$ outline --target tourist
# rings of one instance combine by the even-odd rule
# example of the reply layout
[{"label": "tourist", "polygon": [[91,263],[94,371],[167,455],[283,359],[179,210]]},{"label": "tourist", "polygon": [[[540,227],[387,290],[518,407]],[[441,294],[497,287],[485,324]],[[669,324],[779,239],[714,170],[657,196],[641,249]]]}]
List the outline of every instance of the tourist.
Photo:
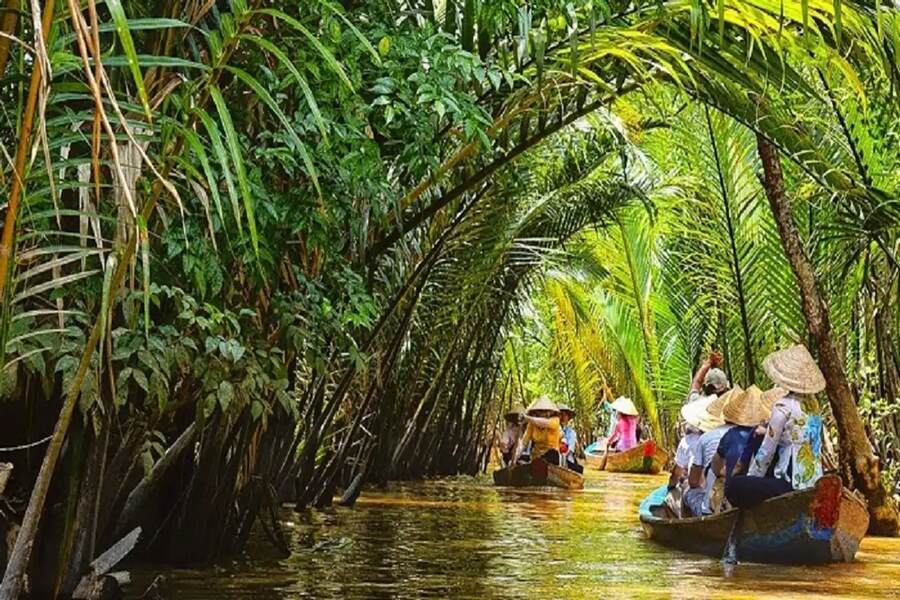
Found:
[{"label": "tourist", "polygon": [[578,463],[576,458],[577,442],[577,434],[574,428],[570,423],[576,414],[573,409],[564,404],[560,404],[558,408],[560,412],[560,422],[562,433],[560,444],[560,453],[564,459],[566,467],[579,473],[583,473],[583,466]]},{"label": "tourist", "polygon": [[723,407],[731,396],[739,394],[743,391],[739,386],[734,386],[731,390],[715,398],[707,407],[704,417],[705,422],[702,428],[705,432],[701,435],[696,444],[696,452],[692,454],[688,478],[689,489],[684,494],[684,505],[691,516],[701,516],[705,514],[711,514],[710,501],[716,476],[710,471],[712,460],[718,448],[720,440],[730,430],[733,425],[724,422],[722,415]]},{"label": "tourist", "polygon": [[518,448],[521,435],[521,423],[524,410],[520,405],[514,405],[504,416],[506,427],[500,438],[499,446],[501,454],[501,466],[506,467],[510,465],[518,452]]},{"label": "tourist", "polygon": [[[765,409],[767,416],[765,421],[755,427],[752,431],[748,441],[744,446],[739,458],[735,464],[727,467],[728,481],[735,476],[746,475],[749,465],[759,448],[766,432],[768,420],[771,415],[771,411],[775,401],[779,400],[786,395],[786,391],[776,386],[766,391],[761,393],[761,400]],[[766,476],[770,476],[774,470],[774,464],[771,464]]]},{"label": "tourist", "polygon": [[697,453],[699,439],[704,432],[703,427],[709,425],[707,409],[710,403],[715,400],[716,396],[705,396],[681,406],[681,417],[684,422],[683,429],[683,434],[676,449],[673,468],[670,474],[669,487],[670,489],[687,480],[693,455]]},{"label": "tourist", "polygon": [[822,418],[817,412],[815,395],[825,389],[825,379],[806,347],[802,345],[796,345],[770,354],[763,362],[763,368],[773,383],[787,391],[786,395],[774,402],[766,431],[759,449],[751,460],[747,475],[733,478],[726,489],[726,495],[733,506],[746,508],[778,495],[811,487],[822,475],[821,455],[822,433]]},{"label": "tourist", "polygon": [[[698,443],[701,436],[704,432],[702,428],[710,426],[705,416],[710,403],[715,400],[716,396],[704,396],[681,407],[681,415],[683,422],[683,434],[676,450],[673,467],[670,475],[665,503],[670,512],[670,517],[679,518],[683,515],[682,505],[683,494],[688,488],[688,476],[693,456],[698,453]],[[719,425],[715,422],[712,427]]]},{"label": "tourist", "polygon": [[612,434],[607,440],[607,451],[616,451],[621,452],[629,450],[637,445],[638,412],[632,400],[626,397],[620,396],[611,405],[616,412],[616,424]]},{"label": "tourist", "polygon": [[731,387],[726,374],[717,367],[721,364],[722,358],[718,352],[713,351],[696,372],[692,381],[687,401],[692,402],[698,400],[702,397],[718,396],[725,393]]},{"label": "tourist", "polygon": [[722,416],[725,423],[732,426],[721,439],[712,460],[709,476],[714,478],[709,505],[713,513],[719,512],[725,502],[722,496],[745,449],[750,443],[755,430],[768,420],[771,405],[766,403],[763,391],[754,384],[739,393],[731,394],[722,411]]},{"label": "tourist", "polygon": [[559,409],[548,397],[542,396],[531,404],[525,413],[524,418],[527,424],[522,441],[523,446],[531,445],[530,459],[541,458],[550,463],[558,465],[560,463],[559,446],[562,433],[559,416]]}]

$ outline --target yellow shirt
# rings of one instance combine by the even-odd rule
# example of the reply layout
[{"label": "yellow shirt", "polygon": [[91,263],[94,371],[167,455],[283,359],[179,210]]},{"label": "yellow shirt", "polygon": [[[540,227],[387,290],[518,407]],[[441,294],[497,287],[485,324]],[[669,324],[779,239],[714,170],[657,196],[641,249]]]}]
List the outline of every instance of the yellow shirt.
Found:
[{"label": "yellow shirt", "polygon": [[533,442],[533,446],[531,454],[532,459],[540,457],[550,450],[558,450],[561,436],[562,433],[558,417],[553,417],[543,420],[549,424],[549,427],[541,427],[533,422],[529,421],[522,440],[523,446],[527,445],[529,441]]}]

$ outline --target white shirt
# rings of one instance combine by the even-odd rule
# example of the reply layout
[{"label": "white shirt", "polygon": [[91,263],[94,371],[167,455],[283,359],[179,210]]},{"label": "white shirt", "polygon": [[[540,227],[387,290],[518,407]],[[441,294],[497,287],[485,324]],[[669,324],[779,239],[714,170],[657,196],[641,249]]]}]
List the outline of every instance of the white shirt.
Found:
[{"label": "white shirt", "polygon": [[697,443],[698,449],[696,454],[692,458],[692,465],[703,467],[705,479],[704,494],[702,505],[703,514],[707,514],[711,512],[710,507],[710,499],[716,479],[716,477],[711,470],[707,471],[706,467],[710,465],[713,458],[717,450],[721,439],[734,425],[724,424],[703,434],[699,439]]},{"label": "white shirt", "polygon": [[766,435],[749,468],[748,474],[752,476],[765,476],[773,460],[777,460],[774,470],[774,477],[787,481],[795,489],[808,489],[822,476],[821,451],[821,417],[817,415],[808,415],[803,411],[799,399],[793,394],[789,394],[774,404],[768,424]]},{"label": "white shirt", "polygon": [[678,445],[675,456],[675,464],[679,467],[687,471],[692,463],[693,456],[697,453],[699,448],[698,444],[701,434],[699,431],[690,431],[685,433]]}]

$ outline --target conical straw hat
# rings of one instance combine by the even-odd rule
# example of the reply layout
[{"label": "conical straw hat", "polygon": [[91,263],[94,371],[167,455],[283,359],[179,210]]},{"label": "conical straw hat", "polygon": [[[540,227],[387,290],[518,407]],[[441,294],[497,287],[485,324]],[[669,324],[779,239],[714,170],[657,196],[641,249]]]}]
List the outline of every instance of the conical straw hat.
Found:
[{"label": "conical straw hat", "polygon": [[535,400],[528,408],[526,412],[529,414],[535,411],[550,411],[558,413],[559,411],[558,407],[546,396],[542,396]]},{"label": "conical straw hat", "polygon": [[631,399],[623,396],[620,396],[611,404],[612,408],[616,411],[626,415],[635,416],[639,414],[637,409]]},{"label": "conical straw hat", "polygon": [[574,409],[563,403],[558,404],[558,409],[561,413],[564,412],[568,412],[573,418],[576,414],[576,411]]},{"label": "conical straw hat", "polygon": [[776,402],[786,396],[789,393],[784,389],[777,386],[763,392],[762,393],[762,402],[770,413],[772,408]]},{"label": "conical straw hat", "polygon": [[731,389],[719,395],[708,405],[707,410],[708,416],[714,419],[718,419],[721,418],[723,409],[728,400],[734,395],[743,393],[744,390],[738,385],[734,385]]},{"label": "conical straw hat", "polygon": [[511,415],[521,416],[525,411],[524,407],[518,403],[514,405],[506,412],[504,416],[508,417]]},{"label": "conical straw hat", "polygon": [[789,391],[801,394],[815,394],[821,392],[825,387],[825,379],[817,364],[805,346],[799,344],[772,353],[764,359],[762,367],[774,384]]},{"label": "conical straw hat", "polygon": [[702,430],[708,418],[707,408],[711,402],[717,398],[714,394],[709,396],[703,396],[699,399],[681,406],[681,417],[690,425]]},{"label": "conical straw hat", "polygon": [[762,390],[755,385],[751,386],[739,393],[731,394],[722,410],[722,417],[726,422],[741,426],[750,427],[759,425],[769,417],[770,411],[764,403]]}]

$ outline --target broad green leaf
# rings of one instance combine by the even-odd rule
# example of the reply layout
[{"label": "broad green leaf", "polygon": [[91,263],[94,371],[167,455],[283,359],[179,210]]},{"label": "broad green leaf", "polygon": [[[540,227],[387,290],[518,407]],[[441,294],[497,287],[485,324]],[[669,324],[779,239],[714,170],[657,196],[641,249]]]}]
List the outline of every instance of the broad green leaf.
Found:
[{"label": "broad green leaf", "polygon": [[234,398],[234,387],[229,381],[225,380],[220,383],[218,389],[218,400],[223,412],[227,412],[227,410]]}]

